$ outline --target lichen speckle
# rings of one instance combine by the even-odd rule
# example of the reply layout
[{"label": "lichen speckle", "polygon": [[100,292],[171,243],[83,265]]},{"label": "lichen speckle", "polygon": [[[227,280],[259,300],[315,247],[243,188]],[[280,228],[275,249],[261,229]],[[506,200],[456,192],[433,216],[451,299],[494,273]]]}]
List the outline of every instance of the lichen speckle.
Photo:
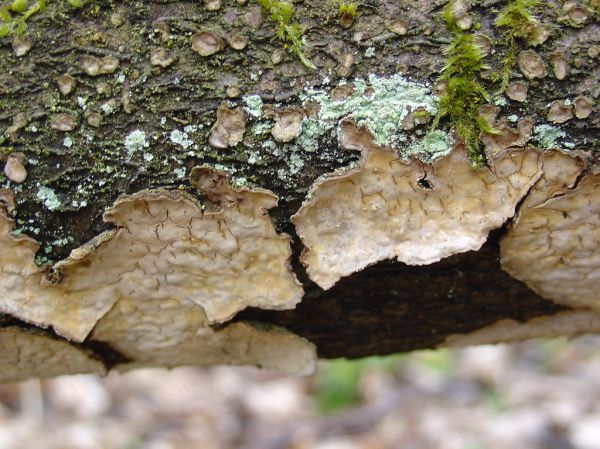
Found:
[{"label": "lichen speckle", "polygon": [[425,162],[429,162],[434,160],[449,153],[453,146],[453,142],[446,133],[440,130],[432,130],[426,134],[421,140],[415,142],[405,151],[404,156],[413,156]]},{"label": "lichen speckle", "polygon": [[44,205],[48,210],[52,211],[60,209],[62,204],[60,200],[56,194],[51,188],[44,186],[40,186],[37,193],[37,197]]},{"label": "lichen speckle", "polygon": [[179,145],[185,149],[189,148],[194,143],[188,136],[187,132],[183,132],[179,130],[173,130],[170,134],[170,141],[174,144]]},{"label": "lichen speckle", "polygon": [[146,138],[146,133],[141,130],[135,130],[126,136],[124,141],[124,145],[130,155],[145,148],[149,147],[149,143]]},{"label": "lichen speckle", "polygon": [[545,150],[553,149],[557,148],[557,143],[559,139],[566,137],[566,133],[560,129],[556,127],[546,124],[542,124],[535,127],[534,130],[533,139],[538,143],[539,147]]},{"label": "lichen speckle", "polygon": [[[405,134],[400,126],[401,121],[412,111],[422,110],[432,115],[437,114],[437,102],[428,87],[422,84],[409,81],[397,74],[387,78],[379,77],[375,75],[370,75],[368,85],[364,80],[358,79],[354,81],[354,89],[350,96],[342,100],[332,100],[330,95],[322,90],[309,89],[300,97],[307,101],[314,101],[319,104],[318,123],[321,128],[329,129],[337,124],[342,117],[349,117],[353,119],[358,127],[367,128],[374,137],[374,143],[378,145],[396,146]],[[309,132],[314,132],[310,123],[303,123],[303,130],[307,127]]]},{"label": "lichen speckle", "polygon": [[247,95],[243,97],[243,100],[246,105],[244,109],[246,113],[252,117],[256,118],[260,118],[262,113],[262,108],[263,102],[260,96],[256,95]]}]

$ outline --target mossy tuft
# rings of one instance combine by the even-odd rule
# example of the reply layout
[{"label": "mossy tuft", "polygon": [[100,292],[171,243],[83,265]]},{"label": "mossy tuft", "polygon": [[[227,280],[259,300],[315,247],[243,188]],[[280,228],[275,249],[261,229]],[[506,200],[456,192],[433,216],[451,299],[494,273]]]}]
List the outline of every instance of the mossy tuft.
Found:
[{"label": "mossy tuft", "polygon": [[447,28],[453,35],[452,41],[445,50],[446,62],[438,81],[445,84],[445,91],[440,97],[439,107],[433,123],[434,130],[439,124],[440,119],[447,117],[458,138],[462,141],[469,157],[476,164],[481,164],[485,162],[485,157],[480,139],[482,133],[491,133],[496,132],[485,119],[479,117],[478,108],[489,101],[489,96],[487,92],[477,79],[479,73],[485,66],[481,49],[476,45],[472,34],[464,32],[457,24],[452,14],[452,0],[444,8],[443,15]]},{"label": "mossy tuft", "polygon": [[292,23],[294,12],[294,8],[292,4],[286,1],[262,0],[257,0],[262,7],[271,14],[271,19],[277,24],[277,37],[284,43],[284,47],[297,56],[305,67],[312,69],[316,69],[313,64],[304,54],[302,49],[303,45],[302,38],[302,32],[299,23]]},{"label": "mossy tuft", "polygon": [[[42,11],[47,7],[48,0],[13,0],[8,2],[3,2],[0,6],[0,38],[12,35],[19,35],[24,34],[27,29],[27,20],[35,14]],[[79,8],[83,6],[85,0],[66,0],[69,5],[73,8]]]},{"label": "mossy tuft", "polygon": [[538,40],[540,32],[540,25],[533,13],[533,9],[539,5],[539,0],[510,0],[507,4],[500,12],[495,20],[495,25],[502,29],[504,42],[507,47],[507,51],[503,61],[503,66],[501,74],[501,93],[505,90],[508,84],[511,70],[515,65],[518,51],[517,44],[518,38],[529,44],[533,44]]}]

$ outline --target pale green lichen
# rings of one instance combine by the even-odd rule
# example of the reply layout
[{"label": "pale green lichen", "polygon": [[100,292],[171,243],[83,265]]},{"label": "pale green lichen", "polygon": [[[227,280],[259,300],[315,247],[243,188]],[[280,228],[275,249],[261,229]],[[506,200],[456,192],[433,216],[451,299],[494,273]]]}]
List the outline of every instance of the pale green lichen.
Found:
[{"label": "pale green lichen", "polygon": [[[358,79],[353,82],[354,90],[350,96],[341,100],[332,100],[328,93],[322,90],[309,89],[300,97],[306,101],[314,101],[319,104],[318,123],[319,128],[331,129],[344,117],[352,118],[358,127],[367,128],[372,134],[377,145],[393,146],[405,140],[406,134],[401,126],[402,121],[411,111],[422,110],[432,115],[437,114],[437,101],[427,86],[406,80],[401,75],[394,75],[389,78],[384,78],[370,75],[368,85],[364,80]],[[305,123],[309,126],[302,126],[304,135],[304,128],[309,128],[310,132],[315,133],[314,128],[315,124]]]},{"label": "pale green lichen", "polygon": [[431,130],[423,138],[415,142],[406,150],[400,155],[406,157],[417,158],[425,162],[430,162],[450,152],[453,146],[453,142],[446,133],[440,130]]},{"label": "pale green lichen", "polygon": [[173,130],[170,134],[170,141],[174,144],[178,145],[185,149],[186,149],[193,145],[194,142],[188,136],[187,132],[183,132],[179,130]]},{"label": "pale green lichen", "polygon": [[125,137],[124,145],[129,155],[131,155],[136,152],[145,148],[149,147],[149,143],[146,139],[146,133],[141,130],[135,130]]},{"label": "pale green lichen", "polygon": [[556,127],[547,124],[537,125],[534,129],[533,138],[537,143],[539,147],[545,150],[553,149],[557,148],[557,141],[562,138],[566,138],[566,133],[560,129]]},{"label": "pale green lichen", "polygon": [[36,195],[37,197],[44,205],[48,210],[52,211],[60,209],[62,204],[60,200],[56,194],[51,188],[44,186],[40,186]]},{"label": "pale green lichen", "polygon": [[182,167],[181,168],[177,168],[173,170],[173,172],[177,178],[178,179],[182,179],[184,178],[186,173],[186,169]]},{"label": "pale green lichen", "polygon": [[244,109],[249,116],[256,118],[260,118],[262,113],[262,108],[263,102],[259,95],[247,95],[242,98],[246,106]]}]

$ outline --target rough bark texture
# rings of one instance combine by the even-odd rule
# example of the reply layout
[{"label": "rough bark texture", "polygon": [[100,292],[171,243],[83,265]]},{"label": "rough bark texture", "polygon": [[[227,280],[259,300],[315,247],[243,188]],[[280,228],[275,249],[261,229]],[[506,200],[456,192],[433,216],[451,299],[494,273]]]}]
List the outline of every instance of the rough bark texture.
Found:
[{"label": "rough bark texture", "polygon": [[[238,314],[232,321],[253,321],[284,327],[316,345],[319,357],[354,357],[436,347],[453,334],[465,334],[507,318],[521,322],[566,311],[566,307],[539,296],[500,269],[499,242],[508,225],[494,231],[480,250],[457,254],[427,266],[409,266],[393,261],[380,262],[343,279],[326,292],[308,279],[300,258],[303,247],[289,218],[296,213],[316,179],[357,162],[361,154],[340,147],[336,128],[315,136],[308,150],[293,134],[290,143],[273,142],[269,130],[285,108],[299,107],[308,88],[328,90],[346,81],[401,75],[406,79],[432,87],[445,63],[444,48],[452,41],[440,14],[446,2],[385,0],[359,3],[358,14],[349,29],[339,25],[338,3],[309,0],[294,2],[294,19],[301,24],[305,39],[304,53],[317,68],[310,71],[275,36],[276,26],[256,2],[225,0],[216,11],[206,6],[215,2],[154,0],[117,2],[92,0],[76,11],[61,1],[50,1],[47,9],[30,17],[25,35],[32,47],[24,56],[16,56],[20,41],[10,36],[0,40],[0,147],[6,161],[13,152],[24,152],[27,179],[22,184],[3,178],[3,187],[15,193],[15,233],[30,236],[42,244],[36,262],[50,266],[110,227],[101,217],[119,196],[147,189],[178,189],[207,202],[187,179],[193,167],[206,165],[229,173],[232,184],[270,190],[279,197],[279,205],[269,212],[277,231],[292,235],[292,269],[306,292],[294,310],[278,311],[248,309]],[[597,12],[586,6],[587,18],[582,24],[572,24],[562,2],[552,2],[537,11],[539,21],[548,25],[552,35],[535,49],[547,66],[544,78],[526,80],[515,61],[510,81],[528,81],[526,103],[499,98],[500,116],[514,123],[527,115],[537,125],[549,124],[550,102],[566,100],[571,116],[553,130],[560,133],[549,146],[539,131],[529,143],[536,147],[550,147],[587,155],[586,173],[593,171],[600,146],[600,28]],[[481,82],[490,93],[499,89],[491,74],[502,70],[507,48],[494,19],[505,3],[493,0],[477,3],[469,13],[478,30],[464,33],[486,34],[493,48],[484,59],[489,69],[480,72]],[[92,338],[72,344],[109,367],[129,361],[111,345]],[[202,56],[192,48],[192,34],[205,31],[224,41],[214,54]],[[245,108],[245,124],[214,125],[220,107]],[[51,329],[41,330],[10,315],[0,315],[0,328],[18,327],[57,338]],[[585,117],[569,106],[578,97],[589,99],[592,112]],[[263,117],[253,118],[251,103],[258,97],[263,101]],[[553,62],[559,54],[568,64],[565,77]],[[408,130],[411,135],[422,135],[431,124]],[[59,92],[60,76],[63,84],[76,83],[70,91]],[[213,325],[215,332],[225,331],[231,322]],[[517,40],[518,50],[527,50],[527,44]],[[443,117],[439,128],[450,131]],[[210,139],[212,129],[222,134]]]}]

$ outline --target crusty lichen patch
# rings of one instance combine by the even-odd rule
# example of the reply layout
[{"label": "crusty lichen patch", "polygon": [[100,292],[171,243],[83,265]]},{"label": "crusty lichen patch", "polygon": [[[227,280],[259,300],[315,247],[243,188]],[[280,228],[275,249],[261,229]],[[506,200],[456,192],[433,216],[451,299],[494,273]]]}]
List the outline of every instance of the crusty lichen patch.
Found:
[{"label": "crusty lichen patch", "polygon": [[28,237],[14,237],[10,232],[14,224],[5,214],[0,215],[0,311],[44,327],[52,326],[57,333],[73,340],[82,341],[101,318],[119,302],[135,304],[151,301],[160,301],[165,309],[174,301],[192,301],[206,317],[201,323],[225,322],[241,309],[251,306],[273,309],[293,308],[301,299],[303,290],[288,267],[290,253],[289,236],[277,234],[266,210],[276,205],[278,197],[265,190],[232,189],[222,173],[206,168],[193,171],[193,182],[206,200],[203,205],[184,192],[157,190],[122,196],[104,215],[105,221],[115,224],[116,229],[106,232],[87,244],[73,251],[68,259],[58,263],[49,270],[35,266],[34,257],[39,245]]},{"label": "crusty lichen patch", "polygon": [[588,174],[578,180],[583,166],[578,160],[563,155],[545,172],[549,174],[542,179],[525,201],[514,223],[501,241],[501,261],[503,269],[526,284],[540,296],[570,307],[600,310],[600,174]]},{"label": "crusty lichen patch", "polygon": [[451,153],[429,164],[418,161],[404,162],[389,148],[376,146],[369,132],[358,130],[353,124],[346,122],[339,133],[343,147],[361,150],[363,155],[360,166],[347,172],[329,176],[317,182],[312,189],[312,196],[292,219],[306,248],[302,259],[312,280],[325,289],[332,287],[339,279],[378,261],[395,258],[405,263],[415,265],[429,264],[456,253],[479,249],[486,239],[489,231],[500,226],[513,215],[517,204],[542,174],[539,152],[532,150],[504,151],[490,158],[490,167],[472,167],[463,148],[457,144]]},{"label": "crusty lichen patch", "polygon": [[35,330],[28,330],[14,326],[0,328],[0,383],[14,382],[33,377],[38,378],[43,378],[66,374],[87,373],[105,374],[106,370],[105,366],[88,351],[71,344],[66,341],[51,337]]},{"label": "crusty lichen patch", "polygon": [[507,343],[536,338],[563,336],[573,337],[589,333],[600,333],[600,315],[591,311],[564,311],[553,315],[537,317],[525,322],[520,322],[510,319],[502,320],[467,334],[454,334],[447,337],[441,347],[461,347],[484,344]]}]

